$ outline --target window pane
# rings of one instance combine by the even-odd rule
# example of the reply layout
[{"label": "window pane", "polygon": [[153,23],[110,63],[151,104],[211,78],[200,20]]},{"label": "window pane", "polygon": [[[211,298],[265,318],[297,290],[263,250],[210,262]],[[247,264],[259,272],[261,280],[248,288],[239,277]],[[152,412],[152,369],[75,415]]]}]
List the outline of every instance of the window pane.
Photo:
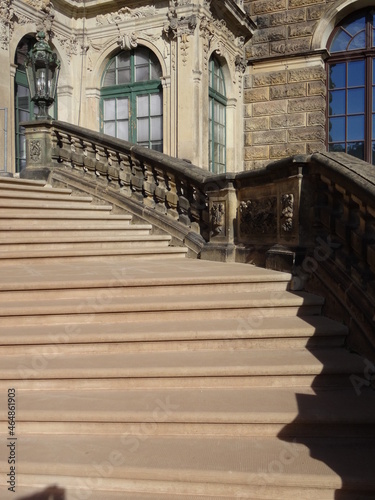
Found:
[{"label": "window pane", "polygon": [[150,96],[151,113],[151,116],[160,115],[162,114],[162,94],[158,93],[160,94],[154,94]]},{"label": "window pane", "polygon": [[359,140],[363,140],[365,136],[364,135],[364,126],[365,124],[364,115],[359,115],[361,116],[349,116],[347,120],[348,120],[347,125],[348,130],[347,131],[347,139],[348,141]]},{"label": "window pane", "polygon": [[373,142],[372,145],[372,164],[375,164],[375,142]]},{"label": "window pane", "polygon": [[335,144],[330,144],[329,147],[329,151],[332,152],[340,152],[344,153],[345,151],[345,143],[337,143]]},{"label": "window pane", "polygon": [[115,99],[110,99],[112,100],[105,100],[104,103],[104,120],[110,120],[115,118]]},{"label": "window pane", "polygon": [[343,24],[343,28],[352,36],[356,35],[359,31],[361,31],[365,29],[366,20],[366,16],[362,14],[359,18],[355,19],[351,19]]},{"label": "window pane", "polygon": [[131,72],[130,68],[128,69],[122,69],[118,70],[118,79],[117,84],[121,85],[122,84],[130,83],[131,81]]},{"label": "window pane", "polygon": [[348,90],[348,112],[349,114],[360,113],[364,113],[365,109],[365,92],[364,88],[359,88],[361,89],[352,89]]},{"label": "window pane", "polygon": [[341,29],[340,29],[334,37],[330,48],[331,52],[345,51],[351,39],[351,37]]},{"label": "window pane", "polygon": [[372,136],[371,138],[375,140],[375,116],[373,113],[372,118]]},{"label": "window pane", "polygon": [[366,46],[366,35],[364,30],[356,35],[350,43],[348,49],[349,50],[355,50],[363,48],[367,47]]},{"label": "window pane", "polygon": [[345,141],[345,118],[343,117],[341,118],[331,118],[329,121],[329,141],[332,142],[336,142]]},{"label": "window pane", "polygon": [[152,58],[151,67],[151,77],[149,77],[153,80],[158,80],[161,78],[162,74],[162,70],[159,62],[156,57],[154,58]]},{"label": "window pane", "polygon": [[148,95],[144,95],[142,96],[138,96],[137,99],[137,117],[148,117],[149,115],[149,97]]},{"label": "window pane", "polygon": [[357,143],[352,143],[348,144],[347,151],[347,153],[360,159],[364,159],[364,143],[362,142],[355,142]]},{"label": "window pane", "polygon": [[136,66],[141,65],[145,65],[145,63],[148,67],[149,59],[149,51],[148,49],[143,47],[139,47],[135,52],[135,64]]},{"label": "window pane", "polygon": [[142,66],[136,67],[135,74],[135,78],[136,82],[145,81],[149,80],[149,67],[148,65],[146,66]]},{"label": "window pane", "polygon": [[103,83],[103,86],[111,86],[116,84],[115,70],[108,70],[105,75]]},{"label": "window pane", "polygon": [[137,119],[137,142],[148,141],[149,137],[149,119],[147,118]]},{"label": "window pane", "polygon": [[151,140],[153,141],[157,141],[162,139],[162,118],[160,117],[155,117],[151,118]]},{"label": "window pane", "polygon": [[345,90],[336,91],[330,92],[329,99],[330,99],[329,106],[329,114],[332,115],[341,115],[345,114],[346,107],[345,106],[346,94]]},{"label": "window pane", "polygon": [[106,122],[104,125],[104,133],[112,136],[115,137],[116,129],[114,120],[113,122]]},{"label": "window pane", "polygon": [[127,119],[126,121],[121,121],[117,122],[117,137],[120,139],[125,140],[129,140],[129,127]]},{"label": "window pane", "polygon": [[130,68],[130,52],[121,52],[117,57],[117,67],[120,68]]},{"label": "window pane", "polygon": [[361,86],[365,84],[365,60],[350,62],[348,64],[348,87]]},{"label": "window pane", "polygon": [[129,102],[128,98],[121,98],[117,99],[117,118],[121,118],[123,119],[129,116]]},{"label": "window pane", "polygon": [[329,70],[329,89],[344,88],[346,85],[346,64],[344,63],[340,63],[338,64],[334,64],[330,65]]}]

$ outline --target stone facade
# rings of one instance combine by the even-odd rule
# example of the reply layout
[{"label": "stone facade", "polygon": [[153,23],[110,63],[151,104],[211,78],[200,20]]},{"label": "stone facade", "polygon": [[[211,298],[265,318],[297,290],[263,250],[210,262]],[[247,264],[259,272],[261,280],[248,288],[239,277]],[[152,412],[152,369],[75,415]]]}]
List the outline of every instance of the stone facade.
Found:
[{"label": "stone facade", "polygon": [[109,60],[120,50],[146,46],[157,56],[162,68],[164,153],[189,161],[204,168],[209,168],[208,62],[213,53],[219,60],[225,76],[227,100],[226,133],[227,171],[239,171],[263,167],[271,161],[297,154],[306,154],[326,150],[326,75],[327,41],[336,24],[349,13],[372,4],[367,0],[222,0],[185,0],[125,1],[124,5],[98,0],[84,3],[71,0],[61,0],[56,6],[49,0],[3,0],[0,9],[0,67],[8,69],[0,73],[0,122],[4,121],[4,134],[0,134],[0,162],[4,156],[9,171],[14,169],[16,143],[14,105],[15,54],[18,45],[25,36],[44,30],[62,62],[58,91],[58,120],[100,131],[100,97],[101,79]]}]

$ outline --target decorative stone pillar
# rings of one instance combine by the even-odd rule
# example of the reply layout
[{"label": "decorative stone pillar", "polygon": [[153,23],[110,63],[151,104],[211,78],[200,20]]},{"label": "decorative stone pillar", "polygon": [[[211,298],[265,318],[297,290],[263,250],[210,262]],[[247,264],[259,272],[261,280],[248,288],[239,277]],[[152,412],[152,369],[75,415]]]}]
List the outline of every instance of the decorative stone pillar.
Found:
[{"label": "decorative stone pillar", "polygon": [[52,135],[52,120],[39,120],[41,121],[26,122],[21,125],[25,128],[26,148],[26,168],[20,172],[20,176],[21,178],[47,181],[51,171],[52,165],[52,154],[53,150]]}]

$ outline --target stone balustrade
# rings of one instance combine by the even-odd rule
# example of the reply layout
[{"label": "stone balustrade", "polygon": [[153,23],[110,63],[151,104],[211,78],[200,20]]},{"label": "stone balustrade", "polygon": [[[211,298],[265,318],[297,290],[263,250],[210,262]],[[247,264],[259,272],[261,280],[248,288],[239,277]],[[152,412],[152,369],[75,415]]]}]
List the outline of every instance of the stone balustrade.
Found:
[{"label": "stone balustrade", "polygon": [[321,153],[291,157],[271,164],[259,170],[214,175],[183,160],[173,158],[139,146],[59,121],[25,122],[27,166],[21,175],[28,178],[48,178],[52,172],[63,170],[65,177],[71,172],[80,176],[80,182],[107,201],[120,200],[123,208],[128,209],[161,230],[167,231],[193,251],[193,256],[217,260],[234,260],[293,271],[295,287],[301,286],[325,295],[331,315],[346,322],[354,333],[353,346],[366,353],[375,348],[374,296],[375,291],[375,167],[347,155],[336,153]]}]

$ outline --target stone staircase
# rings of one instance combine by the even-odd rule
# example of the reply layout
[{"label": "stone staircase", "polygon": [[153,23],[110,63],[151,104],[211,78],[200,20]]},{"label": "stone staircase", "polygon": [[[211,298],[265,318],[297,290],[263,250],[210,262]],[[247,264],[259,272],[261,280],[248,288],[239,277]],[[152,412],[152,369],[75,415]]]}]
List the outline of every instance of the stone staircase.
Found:
[{"label": "stone staircase", "polygon": [[[50,188],[38,182],[0,178],[0,459],[0,498],[64,500],[156,499],[160,500],[219,499],[375,499],[375,478],[373,474],[375,399],[369,380],[369,362],[344,349],[347,328],[322,316],[323,298],[289,290],[290,275],[241,264],[225,264],[186,258],[186,248],[173,247],[169,237],[151,234],[151,225],[131,223],[131,216],[111,214],[111,206],[93,204],[91,198],[72,196],[69,190]],[[9,437],[7,418],[7,390],[16,390],[15,436]],[[16,470],[16,495],[9,490],[9,442],[15,438]]]}]

